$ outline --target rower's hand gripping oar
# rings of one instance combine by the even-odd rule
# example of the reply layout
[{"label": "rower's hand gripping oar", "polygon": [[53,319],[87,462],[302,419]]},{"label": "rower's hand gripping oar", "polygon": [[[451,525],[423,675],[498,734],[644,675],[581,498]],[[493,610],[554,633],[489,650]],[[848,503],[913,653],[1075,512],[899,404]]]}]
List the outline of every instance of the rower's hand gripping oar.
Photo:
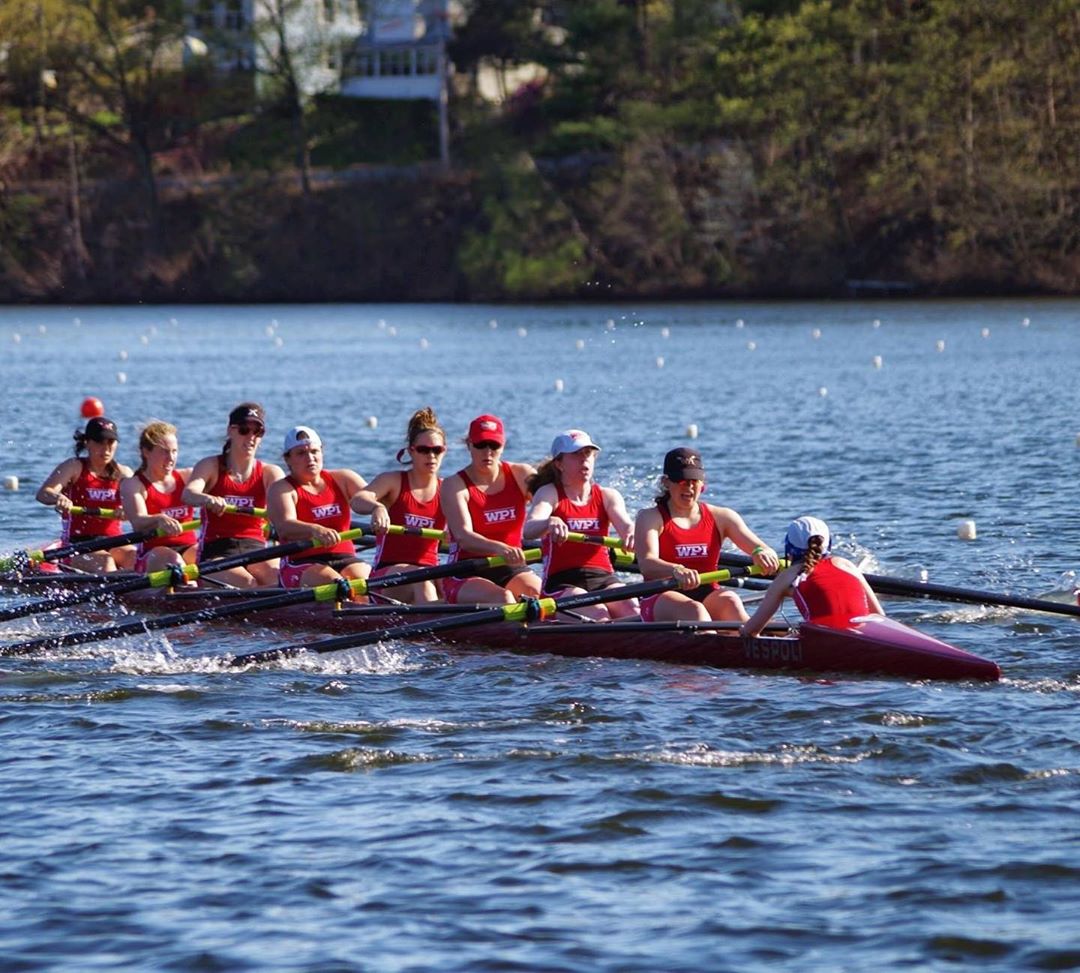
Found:
[{"label": "rower's hand gripping oar", "polygon": [[[502,557],[487,557],[399,572],[370,579],[342,579],[315,587],[286,591],[278,595],[262,596],[175,614],[146,618],[98,629],[58,634],[0,647],[0,656],[23,655],[58,647],[108,640],[222,618],[250,615],[265,610],[312,602],[345,601],[353,594],[362,595],[378,589],[427,580],[452,574],[469,574],[482,569],[504,566],[507,561]],[[539,560],[539,552],[526,552],[526,561]],[[361,529],[341,533],[343,538],[364,533]],[[312,547],[308,541],[294,542],[304,547]],[[207,562],[206,569],[215,562]]]},{"label": "rower's hand gripping oar", "polygon": [[[923,582],[909,581],[901,579],[864,573],[865,578],[875,592],[888,595],[982,605],[992,605],[1080,617],[1080,606],[1021,596],[995,593]],[[720,563],[740,566],[750,560],[744,556],[726,552],[721,554]]]},{"label": "rower's hand gripping oar", "polygon": [[[531,621],[549,617],[559,610],[577,608],[606,602],[651,595],[679,588],[674,577],[624,586],[615,586],[598,591],[556,598],[529,599],[515,604],[498,606],[473,613],[391,627],[383,630],[359,632],[306,644],[245,654],[231,658],[229,664],[236,667],[288,658],[307,652],[324,653],[344,650],[395,639],[404,638],[499,621],[520,622]],[[699,574],[701,584],[727,581],[738,573],[761,574],[760,568],[753,567],[725,569]]]}]

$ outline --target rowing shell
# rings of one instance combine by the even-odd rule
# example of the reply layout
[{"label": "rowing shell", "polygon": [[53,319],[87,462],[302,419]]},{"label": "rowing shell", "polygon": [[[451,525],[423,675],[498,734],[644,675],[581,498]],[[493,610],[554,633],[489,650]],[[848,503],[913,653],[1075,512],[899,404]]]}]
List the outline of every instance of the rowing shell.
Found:
[{"label": "rowing shell", "polygon": [[[495,623],[421,636],[458,647],[549,654],[576,658],[597,657],[759,670],[802,670],[818,672],[884,674],[914,679],[1000,679],[998,664],[920,632],[893,619],[875,615],[853,620],[849,628],[836,628],[804,622],[788,634],[747,638],[714,634],[707,624],[688,622],[570,622],[558,619],[529,624]],[[325,605],[306,603],[252,612],[244,623],[269,629],[312,630],[339,633],[370,631],[417,619],[418,612],[396,612],[393,606]],[[154,611],[184,611],[219,603],[223,598],[252,597],[252,591],[199,589],[172,593],[144,591],[124,596],[130,607]],[[429,609],[432,621],[471,609],[433,605]]]}]

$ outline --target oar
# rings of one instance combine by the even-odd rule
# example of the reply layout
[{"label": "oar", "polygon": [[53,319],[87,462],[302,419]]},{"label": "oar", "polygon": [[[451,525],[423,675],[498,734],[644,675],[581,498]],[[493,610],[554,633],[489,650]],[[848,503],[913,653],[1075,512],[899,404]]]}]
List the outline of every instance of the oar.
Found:
[{"label": "oar", "polygon": [[[385,641],[499,621],[522,622],[546,618],[563,609],[573,609],[606,602],[656,594],[677,588],[678,584],[674,577],[624,586],[616,586],[593,592],[559,598],[531,599],[514,604],[499,606],[468,614],[412,623],[379,630],[359,632],[306,644],[244,654],[229,659],[229,665],[240,666],[294,657],[305,652],[326,653],[359,647]],[[728,580],[737,573],[761,574],[757,566],[700,573],[700,583],[707,584]]]},{"label": "oar", "polygon": [[88,507],[80,506],[72,506],[68,512],[73,515],[89,516],[106,519],[123,519],[124,515],[122,509],[114,508]]},{"label": "oar", "polygon": [[[506,562],[504,557],[487,557],[384,575],[373,579],[344,579],[314,587],[288,591],[278,595],[262,596],[169,615],[152,617],[96,629],[48,636],[0,647],[0,656],[22,655],[57,647],[107,640],[237,615],[248,615],[270,609],[311,602],[343,601],[353,594],[363,595],[381,588],[422,581],[451,574],[475,573],[479,569],[504,566]],[[527,560],[537,560],[539,552],[534,558],[527,555]]]},{"label": "oar", "polygon": [[[0,622],[42,613],[56,608],[74,606],[85,602],[134,591],[179,584],[232,568],[269,560],[319,546],[309,540],[296,541],[207,561],[196,565],[175,566],[145,575],[75,593],[68,592],[40,601],[0,611]],[[364,532],[361,527],[340,534],[342,540],[353,540],[362,536]],[[187,529],[199,522],[187,522],[181,526]]]},{"label": "oar", "polygon": [[[863,573],[866,579],[874,591],[888,595],[982,605],[990,604],[1027,610],[1075,616],[1080,616],[1080,605],[1072,605],[1021,596],[948,586],[925,582],[919,582]],[[726,552],[721,555],[721,563],[739,565],[749,563],[751,558]]]},{"label": "oar", "polygon": [[[26,550],[0,559],[0,571],[5,571],[31,564],[55,561],[72,555],[113,548],[141,541],[154,536],[166,536],[162,529],[148,528],[109,537],[101,537],[83,542],[78,542],[47,550]],[[197,529],[201,521],[193,520],[181,524],[183,530]]]}]

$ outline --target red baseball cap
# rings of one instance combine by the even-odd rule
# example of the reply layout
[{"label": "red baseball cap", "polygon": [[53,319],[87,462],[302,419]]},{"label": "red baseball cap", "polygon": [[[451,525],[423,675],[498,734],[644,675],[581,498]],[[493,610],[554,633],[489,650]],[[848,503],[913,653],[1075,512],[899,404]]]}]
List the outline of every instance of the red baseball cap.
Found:
[{"label": "red baseball cap", "polygon": [[471,443],[490,441],[499,443],[501,445],[505,445],[505,433],[502,421],[494,415],[485,414],[474,418],[469,427],[468,438]]}]

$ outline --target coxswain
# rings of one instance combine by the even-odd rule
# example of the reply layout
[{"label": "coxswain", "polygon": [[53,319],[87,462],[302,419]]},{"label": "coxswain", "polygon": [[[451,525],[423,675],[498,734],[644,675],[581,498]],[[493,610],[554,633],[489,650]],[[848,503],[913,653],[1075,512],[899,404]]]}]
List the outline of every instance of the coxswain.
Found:
[{"label": "coxswain", "polygon": [[804,619],[822,625],[841,628],[848,627],[853,619],[871,614],[884,615],[884,610],[862,572],[850,560],[830,553],[831,543],[830,530],[825,522],[812,516],[803,516],[792,521],[787,530],[785,540],[785,555],[792,563],[776,577],[752,617],[741,626],[740,633],[745,636],[756,636],[780,607],[785,597],[791,596]]},{"label": "coxswain", "polygon": [[[596,459],[601,449],[585,431],[570,428],[556,436],[551,446],[551,458],[543,462],[527,484],[533,498],[524,532],[524,539],[542,538],[543,563],[542,587],[545,594],[557,597],[613,588],[623,584],[613,572],[609,549],[599,543],[568,540],[572,532],[599,539],[606,538],[613,525],[626,551],[634,550],[634,528],[621,493],[613,488],[601,486],[593,480]],[[630,617],[638,613],[636,599],[626,599],[581,609],[582,613],[599,620]]]},{"label": "coxswain", "polygon": [[[47,506],[53,506],[63,518],[61,545],[121,535],[122,517],[72,513],[73,507],[119,511],[121,505],[119,490],[121,480],[133,474],[129,467],[116,461],[118,434],[115,421],[103,416],[90,418],[83,429],[74,433],[74,455],[60,463],[45,480],[36,494],[37,501]],[[95,573],[104,573],[133,568],[137,551],[132,544],[73,556],[63,562],[74,568]]]},{"label": "coxswain", "polygon": [[465,441],[470,455],[470,464],[444,481],[442,489],[442,506],[452,538],[450,556],[452,562],[474,558],[500,556],[506,558],[506,566],[483,569],[476,573],[443,579],[444,596],[451,603],[501,604],[514,602],[521,597],[539,597],[540,578],[528,566],[521,546],[529,493],[526,480],[537,472],[530,464],[504,461],[505,431],[503,421],[494,415],[484,414],[471,421]]},{"label": "coxswain", "polygon": [[269,487],[267,494],[268,513],[280,543],[304,540],[312,541],[316,546],[282,559],[279,570],[279,584],[286,588],[314,587],[341,579],[353,580],[368,578],[371,566],[360,559],[352,540],[342,540],[340,534],[350,528],[351,514],[350,502],[367,484],[354,470],[344,468],[328,470],[323,468],[323,444],[315,430],[306,426],[296,426],[288,431],[284,439],[283,454],[288,473]]},{"label": "coxswain", "polygon": [[[281,466],[261,461],[255,456],[266,432],[264,408],[256,402],[242,402],[229,413],[225,442],[221,452],[201,459],[194,466],[183,495],[184,502],[203,508],[198,557],[199,564],[207,560],[255,552],[266,547],[266,530],[268,522],[265,516],[255,516],[252,511],[266,508],[268,487],[285,476]],[[277,585],[279,560],[273,559],[236,567],[210,575],[215,579],[239,587]]]},{"label": "coxswain", "polygon": [[176,426],[160,420],[152,420],[140,431],[139,442],[141,461],[133,476],[122,481],[120,489],[125,516],[135,530],[156,530],[163,534],[142,540],[134,567],[136,571],[151,572],[196,561],[198,533],[193,529],[184,530],[183,523],[194,518],[193,507],[183,501],[183,493],[191,468],[177,468],[178,446]]},{"label": "coxswain", "polygon": [[700,620],[744,621],[749,617],[741,600],[735,593],[716,584],[700,585],[699,573],[717,570],[723,541],[728,540],[751,557],[764,574],[774,574],[780,565],[776,552],[751,531],[735,510],[706,503],[700,500],[707,482],[700,454],[688,446],[670,450],[665,456],[659,494],[654,506],[640,511],[636,519],[635,533],[638,562],[645,580],[675,578],[680,588],[646,598],[641,603],[641,618],[645,621]]},{"label": "coxswain", "polygon": [[[438,564],[439,540],[415,534],[387,533],[391,526],[442,531],[446,524],[440,502],[440,469],[446,450],[446,436],[432,407],[426,407],[417,411],[409,420],[405,446],[397,452],[398,463],[409,464],[409,468],[382,472],[350,500],[352,509],[358,513],[370,515],[372,529],[377,536],[373,577]],[[382,593],[410,604],[436,601],[441,596],[435,581],[422,582],[383,589]]]}]

